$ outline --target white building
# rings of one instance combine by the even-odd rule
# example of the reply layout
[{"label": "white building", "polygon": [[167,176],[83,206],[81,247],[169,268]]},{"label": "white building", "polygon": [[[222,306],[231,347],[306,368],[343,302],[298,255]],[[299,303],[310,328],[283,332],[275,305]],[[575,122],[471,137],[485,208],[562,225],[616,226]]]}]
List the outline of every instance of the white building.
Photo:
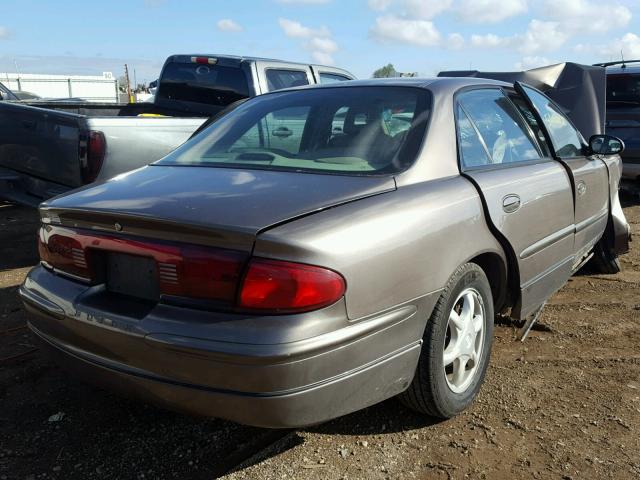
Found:
[{"label": "white building", "polygon": [[26,91],[37,95],[43,98],[72,98],[81,99],[93,102],[116,103],[118,99],[117,81],[111,72],[104,72],[102,76],[57,75],[39,74],[0,73],[0,82],[13,91]]}]

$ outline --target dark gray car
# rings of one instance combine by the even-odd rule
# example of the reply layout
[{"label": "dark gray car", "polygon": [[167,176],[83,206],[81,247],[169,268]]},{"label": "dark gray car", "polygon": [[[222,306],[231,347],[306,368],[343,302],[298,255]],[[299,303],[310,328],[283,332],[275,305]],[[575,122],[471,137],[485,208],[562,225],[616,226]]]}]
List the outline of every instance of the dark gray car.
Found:
[{"label": "dark gray car", "polygon": [[322,422],[397,395],[416,411],[447,418],[471,404],[481,386],[490,356],[494,315],[501,311],[521,320],[531,315],[593,255],[606,272],[620,268],[615,255],[628,249],[629,229],[618,202],[621,143],[601,134],[587,143],[553,102],[529,87],[479,79],[440,79],[432,80],[358,81],[271,93],[245,102],[159,162],[51,200],[40,207],[42,226],[39,233],[41,264],[30,272],[19,292],[32,316],[30,326],[66,364],[96,382],[176,408],[259,426],[288,427]]}]

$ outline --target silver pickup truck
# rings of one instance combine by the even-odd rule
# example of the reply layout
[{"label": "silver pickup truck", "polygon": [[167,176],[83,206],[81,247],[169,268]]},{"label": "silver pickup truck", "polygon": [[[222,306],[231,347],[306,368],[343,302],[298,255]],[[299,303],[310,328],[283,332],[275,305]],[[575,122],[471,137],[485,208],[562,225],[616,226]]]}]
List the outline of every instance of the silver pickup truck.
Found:
[{"label": "silver pickup truck", "polygon": [[[52,101],[16,102],[4,97],[0,105],[0,197],[28,205],[36,205],[44,200],[97,180],[104,180],[162,158],[190,137],[205,121],[239,100],[287,87],[349,80],[355,78],[348,72],[339,68],[257,58],[214,55],[173,55],[166,60],[159,79],[154,103],[122,104],[99,104],[75,101]],[[287,136],[285,130],[278,135]]]}]

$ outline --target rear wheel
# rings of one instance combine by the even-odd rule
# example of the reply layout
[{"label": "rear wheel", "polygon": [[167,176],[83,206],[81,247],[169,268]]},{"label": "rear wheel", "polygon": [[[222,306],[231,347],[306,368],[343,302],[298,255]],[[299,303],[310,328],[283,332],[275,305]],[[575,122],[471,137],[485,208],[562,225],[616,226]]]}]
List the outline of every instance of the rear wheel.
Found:
[{"label": "rear wheel", "polygon": [[477,264],[469,263],[459,268],[452,276],[442,293],[427,324],[423,339],[423,347],[414,378],[408,389],[399,396],[400,400],[407,406],[421,413],[442,418],[449,418],[461,412],[471,404],[477,395],[484,379],[489,360],[492,341],[494,312],[490,285],[484,272]]}]

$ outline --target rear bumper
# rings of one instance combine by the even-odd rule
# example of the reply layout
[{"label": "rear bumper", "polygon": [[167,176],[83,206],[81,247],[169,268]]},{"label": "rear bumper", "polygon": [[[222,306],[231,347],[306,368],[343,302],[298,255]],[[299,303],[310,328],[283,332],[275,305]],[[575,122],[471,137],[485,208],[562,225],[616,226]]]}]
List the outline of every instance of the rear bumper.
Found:
[{"label": "rear bumper", "polygon": [[[337,314],[345,309],[341,302],[316,313],[268,318],[227,318],[218,314],[216,322],[202,323],[212,313],[166,307],[156,308],[140,318],[132,319],[107,309],[96,311],[98,292],[77,292],[86,288],[37,266],[29,275],[19,291],[31,316],[30,327],[50,347],[59,361],[91,382],[174,409],[223,418],[245,424],[266,427],[295,427],[319,423],[377,403],[406,389],[412,379],[420,352],[425,310],[431,308],[438,295],[433,294],[389,312],[351,324]],[[335,326],[342,322],[342,326],[311,336],[304,334],[318,329],[318,322]]]}]

